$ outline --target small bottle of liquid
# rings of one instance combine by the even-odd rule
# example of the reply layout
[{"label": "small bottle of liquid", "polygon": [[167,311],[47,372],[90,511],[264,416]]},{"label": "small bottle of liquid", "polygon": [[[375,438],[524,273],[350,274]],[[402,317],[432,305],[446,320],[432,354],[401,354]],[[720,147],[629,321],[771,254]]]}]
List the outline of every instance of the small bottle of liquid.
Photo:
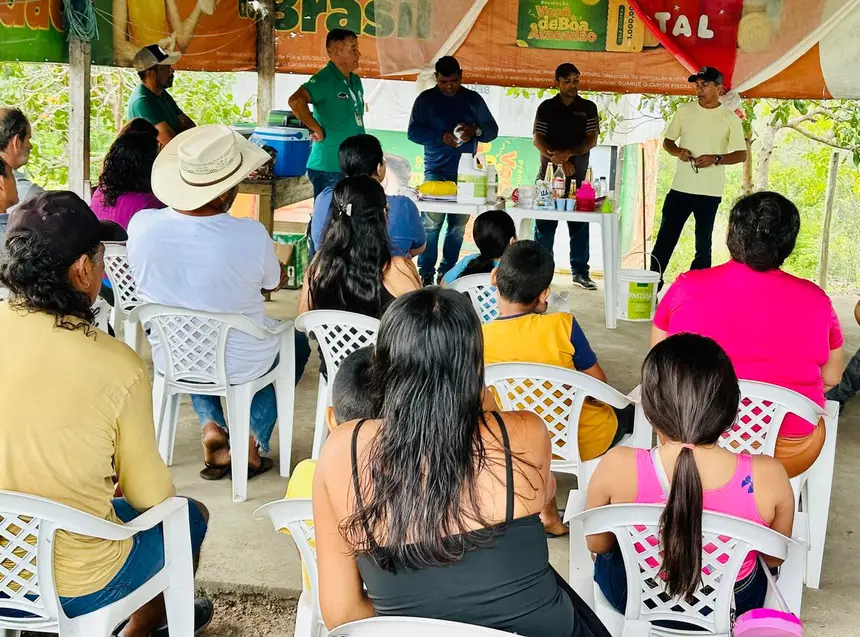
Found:
[{"label": "small bottle of liquid", "polygon": [[593,170],[591,166],[590,165],[587,169],[583,183],[593,183]]},{"label": "small bottle of liquid", "polygon": [[487,203],[495,203],[498,199],[498,174],[494,164],[489,164],[487,167]]},{"label": "small bottle of liquid", "polygon": [[599,186],[597,191],[598,193],[598,197],[604,197],[608,195],[608,183],[606,177],[600,177],[599,182]]},{"label": "small bottle of liquid", "polygon": [[565,191],[566,179],[564,172],[561,165],[558,165],[553,173],[552,182],[553,199],[564,199],[566,195]]}]

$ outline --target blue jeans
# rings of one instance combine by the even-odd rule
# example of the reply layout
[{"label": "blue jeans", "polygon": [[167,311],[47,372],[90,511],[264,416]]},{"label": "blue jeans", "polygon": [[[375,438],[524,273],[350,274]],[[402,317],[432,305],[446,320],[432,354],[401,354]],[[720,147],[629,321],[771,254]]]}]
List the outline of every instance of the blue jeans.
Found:
[{"label": "blue jeans", "polygon": [[[68,617],[72,618],[95,611],[121,599],[148,581],[164,567],[164,541],[162,524],[134,536],[132,549],[125,563],[111,581],[102,590],[79,597],[59,597],[64,611]],[[192,555],[198,554],[207,530],[207,524],[200,510],[194,501],[189,501],[188,506],[190,527]],[[115,498],[112,503],[116,514],[122,522],[130,522],[141,514],[122,498]]]},{"label": "blue jeans", "polygon": [[[277,417],[277,410],[274,386],[270,384],[257,392],[252,399],[250,418],[250,432],[257,442],[260,451],[264,453],[269,452],[269,443]],[[197,413],[201,427],[208,422],[213,422],[225,431],[228,431],[220,396],[204,395],[197,395],[191,394],[192,409]],[[304,333],[296,331],[295,336],[295,381],[298,385],[310,355],[310,345],[307,337]],[[280,358],[276,357],[271,369],[278,364]]]},{"label": "blue jeans", "polygon": [[443,246],[441,264],[440,262],[438,272],[441,277],[456,265],[463,242],[465,227],[469,219],[468,215],[436,213],[422,212],[422,219],[426,234],[426,246],[424,251],[419,255],[418,260],[419,271],[422,278],[433,276],[436,270],[436,263],[438,256],[438,245],[441,229],[447,217],[447,229]]},{"label": "blue jeans", "polygon": [[[589,274],[589,224],[582,222],[567,222],[569,237],[569,253],[570,265],[573,276],[578,274],[586,276]],[[555,235],[558,222],[553,220],[535,220],[535,241],[553,254]]]},{"label": "blue jeans", "polygon": [[[595,555],[594,579],[607,601],[620,613],[625,613],[627,601],[627,583],[625,567],[621,551],[616,547],[611,553]],[[768,588],[767,577],[758,562],[754,571],[744,579],[737,582],[735,586],[735,604],[737,616],[749,611],[763,607]],[[662,627],[689,630],[690,626],[682,622],[666,621],[654,623]]]},{"label": "blue jeans", "polygon": [[[312,185],[313,191],[313,198],[316,199],[323,190],[328,187],[334,188],[343,176],[341,172],[330,172],[307,169],[308,178]],[[307,229],[308,251],[308,260],[312,259],[315,253],[316,248],[313,242],[311,231],[311,223],[309,222]]]}]

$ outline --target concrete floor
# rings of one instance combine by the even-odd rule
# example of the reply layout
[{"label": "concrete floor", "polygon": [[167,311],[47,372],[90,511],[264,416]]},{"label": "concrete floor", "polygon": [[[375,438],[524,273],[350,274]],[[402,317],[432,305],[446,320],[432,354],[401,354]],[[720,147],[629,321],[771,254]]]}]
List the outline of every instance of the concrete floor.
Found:
[{"label": "concrete floor", "polygon": [[[248,502],[233,504],[229,479],[214,483],[201,480],[197,475],[202,466],[198,424],[188,402],[183,402],[172,472],[179,493],[203,501],[211,512],[210,530],[203,549],[198,579],[199,588],[216,597],[216,619],[206,635],[288,637],[293,631],[294,600],[301,585],[299,557],[289,537],[275,534],[268,521],[255,521],[251,514],[262,504],[283,497],[287,482],[274,470],[250,482]],[[840,422],[836,472],[821,589],[817,591],[807,590],[803,601],[807,634],[824,637],[860,634],[855,618],[860,615],[860,563],[855,554],[854,529],[860,529],[860,509],[851,493],[860,480],[860,468],[849,458],[856,457],[860,448],[860,402],[850,402]],[[610,383],[625,394],[638,384],[639,368],[647,350],[650,324],[620,322],[616,331],[604,329],[602,292],[571,291],[572,308],[599,357]],[[315,353],[297,389],[294,436],[292,464],[310,455],[318,377]],[[850,357],[860,344],[860,330],[853,320],[854,298],[842,297],[833,300],[846,332],[846,355]],[[266,312],[275,318],[291,318],[295,313],[297,292],[283,291],[275,295]],[[567,572],[568,542],[566,538],[549,541],[551,562],[562,574]],[[559,503],[563,505],[573,480],[559,475]],[[275,432],[272,457],[280,458]],[[558,288],[567,288],[566,281],[558,280]]]}]

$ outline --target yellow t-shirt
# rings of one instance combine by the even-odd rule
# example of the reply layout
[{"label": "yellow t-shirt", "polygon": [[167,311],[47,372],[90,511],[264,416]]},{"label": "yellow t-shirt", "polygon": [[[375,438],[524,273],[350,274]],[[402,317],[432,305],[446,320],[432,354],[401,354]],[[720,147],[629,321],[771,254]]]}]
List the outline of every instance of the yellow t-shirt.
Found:
[{"label": "yellow t-shirt", "polygon": [[[571,340],[574,317],[567,313],[529,314],[518,317],[500,318],[483,325],[485,364],[509,362],[521,362],[545,364],[574,369],[573,359],[575,350]],[[587,400],[582,408],[579,425],[579,445],[580,457],[584,460],[590,460],[603,454],[608,450],[617,430],[618,423],[616,414],[611,407],[598,401]]]},{"label": "yellow t-shirt", "polygon": [[[288,499],[306,499],[312,497],[312,490],[316,465],[316,460],[307,459],[302,461],[294,468],[289,480],[285,496],[284,497]],[[302,565],[303,581],[305,590],[311,590],[311,585],[307,570],[303,561]],[[315,542],[311,539],[310,544],[312,548],[315,548]],[[307,521],[309,526],[313,526],[313,520]],[[283,533],[290,534],[286,529],[282,529]]]},{"label": "yellow t-shirt", "polygon": [[[664,137],[677,142],[679,147],[687,149],[696,157],[703,155],[723,155],[746,149],[743,127],[741,121],[734,112],[721,105],[713,109],[706,109],[695,102],[680,106],[666,131]],[[696,174],[690,163],[678,160],[672,189],[677,191],[692,194],[722,197],[725,183],[725,165],[715,165],[705,168],[699,168]]]},{"label": "yellow t-shirt", "polygon": [[[141,512],[176,494],[169,473],[158,453],[154,433],[151,386],[147,369],[140,357],[125,344],[94,328],[90,337],[81,329],[71,331],[56,327],[53,315],[12,310],[7,302],[0,303],[0,351],[4,357],[0,372],[0,489],[41,496],[113,522],[120,522],[111,506],[115,487],[111,479],[115,470],[126,501]],[[114,577],[127,560],[133,540],[109,541],[59,531],[54,542],[54,571],[59,595],[68,597],[81,596],[100,590]]]}]

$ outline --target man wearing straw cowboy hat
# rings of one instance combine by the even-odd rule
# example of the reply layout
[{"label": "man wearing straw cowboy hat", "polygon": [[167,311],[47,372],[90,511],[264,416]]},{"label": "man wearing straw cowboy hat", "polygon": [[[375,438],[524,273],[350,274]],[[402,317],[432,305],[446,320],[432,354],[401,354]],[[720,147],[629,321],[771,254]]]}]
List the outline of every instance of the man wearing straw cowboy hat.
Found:
[{"label": "man wearing straw cowboy hat", "polygon": [[[228,214],[242,180],[270,159],[267,153],[223,125],[207,125],[181,133],[161,151],[152,169],[152,190],[168,208],[138,212],[129,224],[128,257],[139,295],[143,301],[209,312],[242,314],[260,325],[269,326],[274,323],[265,316],[263,292],[280,289],[285,275],[266,229],[257,220],[235,218]],[[199,473],[204,479],[218,480],[230,472],[230,446],[226,422],[219,397],[192,395],[192,404],[202,425],[205,468]],[[248,382],[266,373],[277,362],[278,338],[259,340],[231,329],[227,342],[227,375],[231,383]],[[249,455],[249,478],[268,471],[273,465],[272,459],[259,455],[266,452],[277,416],[274,389],[270,384],[253,397],[250,426],[252,437]],[[300,378],[311,350],[304,334],[296,333],[296,380]],[[151,340],[155,368],[163,369],[164,355],[156,338]]]}]

